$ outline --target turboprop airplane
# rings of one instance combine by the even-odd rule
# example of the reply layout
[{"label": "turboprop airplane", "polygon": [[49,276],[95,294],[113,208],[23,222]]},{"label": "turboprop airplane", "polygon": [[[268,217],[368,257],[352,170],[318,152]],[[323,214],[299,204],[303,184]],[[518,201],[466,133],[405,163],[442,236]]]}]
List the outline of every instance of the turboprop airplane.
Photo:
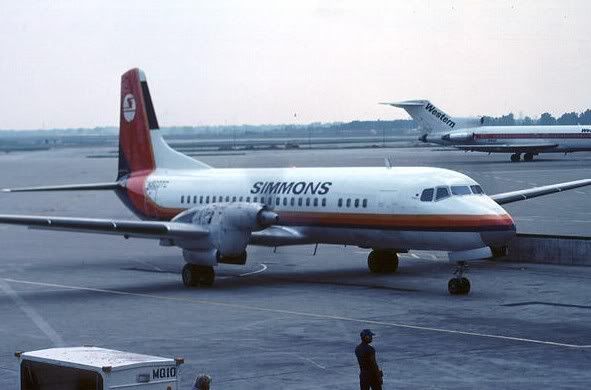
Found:
[{"label": "turboprop airplane", "polygon": [[397,103],[382,103],[405,109],[408,113],[419,125],[428,122],[434,124],[429,126],[421,126],[426,132],[419,138],[422,142],[439,144],[466,151],[475,151],[491,153],[512,153],[510,158],[511,162],[517,162],[521,160],[521,153],[524,161],[532,161],[535,155],[542,153],[568,153],[580,151],[591,151],[591,126],[570,125],[562,126],[545,126],[541,125],[523,126],[472,126],[464,124],[456,127],[455,120],[425,100],[416,100]]},{"label": "turboprop airplane", "polygon": [[515,223],[501,205],[591,184],[591,179],[570,182],[487,196],[477,182],[463,174],[447,169],[421,167],[216,169],[173,150],[162,138],[144,73],[136,68],[122,75],[118,173],[114,182],[10,189],[4,192],[112,190],[141,220],[97,219],[44,216],[0,215],[0,223],[22,225],[37,229],[83,232],[156,239],[161,245],[181,247],[185,263],[181,275],[185,287],[212,286],[215,276],[214,267],[221,263],[246,264],[248,245],[276,246],[327,243],[372,248],[367,260],[370,272],[391,273],[398,269],[398,253],[414,250],[449,251],[449,258],[458,265],[457,274],[447,283],[450,294],[468,294],[471,282],[462,275],[467,261],[504,254],[508,243],[515,235]]}]

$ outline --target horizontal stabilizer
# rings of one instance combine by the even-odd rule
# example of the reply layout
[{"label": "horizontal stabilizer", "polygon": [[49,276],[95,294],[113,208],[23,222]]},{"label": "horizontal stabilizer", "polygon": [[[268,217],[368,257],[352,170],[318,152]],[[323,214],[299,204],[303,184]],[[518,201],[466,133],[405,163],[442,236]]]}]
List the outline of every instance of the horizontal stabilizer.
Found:
[{"label": "horizontal stabilizer", "polygon": [[106,190],[117,190],[121,185],[117,182],[113,182],[111,183],[92,183],[88,184],[68,185],[46,186],[29,187],[13,188],[6,188],[0,190],[2,192],[32,192],[55,191],[83,191]]},{"label": "horizontal stabilizer", "polygon": [[490,197],[499,204],[505,204],[551,194],[564,191],[591,185],[591,179],[580,180],[555,184],[527,189],[492,195]]}]

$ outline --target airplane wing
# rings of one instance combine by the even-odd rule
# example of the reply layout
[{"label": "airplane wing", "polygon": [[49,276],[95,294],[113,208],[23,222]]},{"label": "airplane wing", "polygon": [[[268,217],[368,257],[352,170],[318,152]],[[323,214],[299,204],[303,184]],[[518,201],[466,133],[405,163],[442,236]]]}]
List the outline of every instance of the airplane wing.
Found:
[{"label": "airplane wing", "polygon": [[527,189],[491,195],[490,197],[499,204],[505,204],[537,197],[559,192],[591,185],[591,179],[580,180],[555,184]]},{"label": "airplane wing", "polygon": [[[197,239],[204,238],[211,232],[207,229],[198,225],[180,222],[172,222],[102,219],[16,215],[0,215],[0,223],[6,224],[26,226],[31,229],[40,230],[50,230],[114,235],[118,235],[128,238],[169,239]],[[292,228],[280,226],[272,226],[260,231],[252,232],[250,244],[264,246],[274,246],[297,245],[315,243],[311,239]]]},{"label": "airplane wing", "polygon": [[33,216],[21,215],[0,215],[0,223],[26,226],[32,229],[70,231],[74,232],[119,235],[129,238],[129,237],[158,239],[171,238],[200,238],[210,234],[208,230],[197,225],[185,223],[149,221],[102,219],[59,217]]},{"label": "airplane wing", "polygon": [[0,189],[0,192],[30,192],[53,191],[82,191],[105,190],[115,190],[121,187],[121,184],[117,182],[111,182],[107,183],[98,183],[84,184],[68,185],[46,186],[31,187],[13,188],[8,188]]},{"label": "airplane wing", "polygon": [[459,145],[450,145],[455,148],[468,151],[491,152],[529,153],[533,153],[540,152],[556,148],[559,145],[548,143],[533,143],[531,144],[502,144],[480,145],[473,144]]}]

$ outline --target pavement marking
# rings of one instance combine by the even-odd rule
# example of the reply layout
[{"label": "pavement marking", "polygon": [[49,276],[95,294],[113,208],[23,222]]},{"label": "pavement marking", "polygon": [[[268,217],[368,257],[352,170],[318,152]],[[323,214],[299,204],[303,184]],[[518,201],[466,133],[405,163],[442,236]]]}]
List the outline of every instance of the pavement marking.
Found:
[{"label": "pavement marking", "polygon": [[465,331],[417,325],[347,317],[281,309],[276,309],[257,306],[198,299],[141,293],[134,293],[125,291],[77,286],[21,280],[6,278],[0,278],[0,281],[12,283],[31,285],[46,287],[54,287],[72,290],[96,292],[115,295],[139,297],[172,301],[194,303],[215,306],[280,314],[285,314],[310,318],[335,320],[374,325],[377,325],[430,332],[458,335],[534,344],[567,348],[578,349],[591,349],[591,344],[573,344],[511,336]]},{"label": "pavement marking", "polygon": [[23,300],[4,280],[0,280],[0,290],[1,290],[12,299],[22,312],[26,314],[29,318],[51,341],[56,347],[62,347],[66,345],[64,341],[61,337],[41,315],[32,307]]},{"label": "pavement marking", "polygon": [[263,263],[259,264],[262,266],[261,268],[255,271],[250,272],[246,273],[244,273],[237,276],[241,277],[256,274],[262,272],[264,272],[269,267]]}]

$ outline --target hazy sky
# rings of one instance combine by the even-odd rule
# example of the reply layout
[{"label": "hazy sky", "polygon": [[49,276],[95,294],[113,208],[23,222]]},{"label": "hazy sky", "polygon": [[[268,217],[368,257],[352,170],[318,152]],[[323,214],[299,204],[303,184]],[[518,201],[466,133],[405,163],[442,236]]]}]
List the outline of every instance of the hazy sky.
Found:
[{"label": "hazy sky", "polygon": [[510,113],[537,116],[545,110],[555,114],[591,108],[589,96],[591,77],[591,1],[305,1],[145,1],[77,1],[0,1],[0,128],[92,127],[118,124],[120,74],[132,67],[140,67],[146,72],[159,119],[162,126],[183,125],[291,123],[407,118],[402,110],[376,105],[380,102],[426,97],[450,113],[462,116]]}]

